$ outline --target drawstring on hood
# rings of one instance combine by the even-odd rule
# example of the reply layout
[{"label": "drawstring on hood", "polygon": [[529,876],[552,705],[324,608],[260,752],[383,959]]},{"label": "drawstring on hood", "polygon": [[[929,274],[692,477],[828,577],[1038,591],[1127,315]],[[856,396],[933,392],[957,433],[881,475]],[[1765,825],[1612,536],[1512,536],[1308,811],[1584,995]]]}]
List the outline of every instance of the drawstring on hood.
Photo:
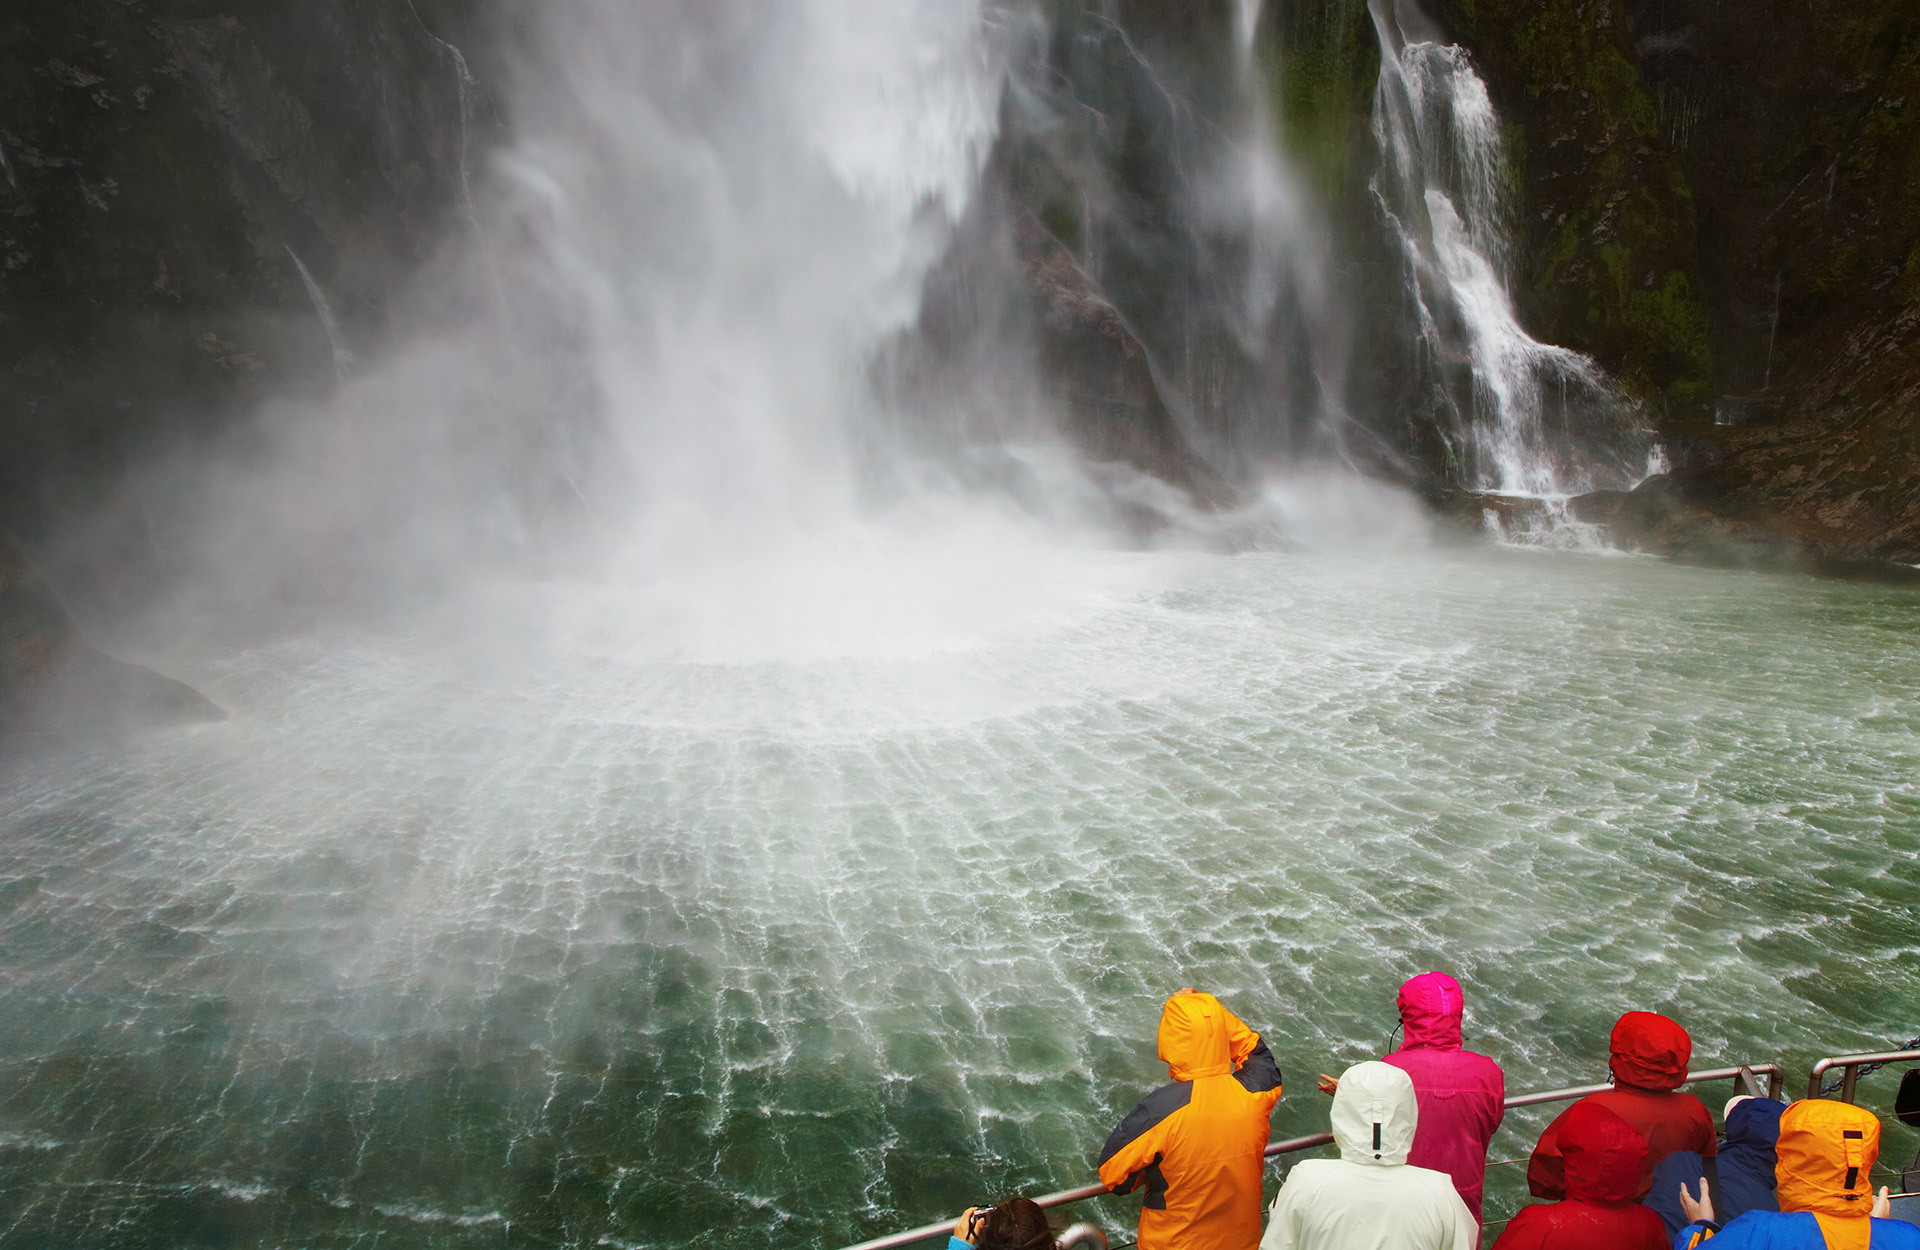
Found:
[{"label": "drawstring on hood", "polygon": [[1398,1007],[1406,1035],[1400,1050],[1428,1049],[1459,1050],[1462,1046],[1462,1022],[1464,1010],[1464,994],[1454,978],[1439,972],[1429,972],[1408,980],[1399,990]]},{"label": "drawstring on hood", "polygon": [[1685,1080],[1692,1051],[1691,1038],[1684,1028],[1665,1016],[1649,1012],[1629,1012],[1620,1017],[1610,1036],[1610,1061],[1616,1085],[1652,1092],[1667,1092],[1677,1089]]},{"label": "drawstring on hood", "polygon": [[1353,1065],[1340,1076],[1331,1112],[1331,1128],[1344,1161],[1375,1166],[1394,1166],[1406,1164],[1417,1124],[1417,1103],[1411,1077],[1401,1069],[1375,1060]]}]

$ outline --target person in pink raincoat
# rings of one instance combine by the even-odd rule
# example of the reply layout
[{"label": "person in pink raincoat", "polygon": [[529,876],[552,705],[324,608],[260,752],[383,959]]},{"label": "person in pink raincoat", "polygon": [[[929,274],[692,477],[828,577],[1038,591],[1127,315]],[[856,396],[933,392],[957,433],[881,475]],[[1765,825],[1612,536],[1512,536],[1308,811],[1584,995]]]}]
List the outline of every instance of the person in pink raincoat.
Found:
[{"label": "person in pink raincoat", "polygon": [[[1464,994],[1456,981],[1445,973],[1429,972],[1412,978],[1401,987],[1397,1000],[1405,1037],[1399,1049],[1383,1057],[1385,1062],[1405,1070],[1412,1079],[1418,1107],[1417,1125],[1408,1162],[1413,1165],[1447,1173],[1476,1221],[1482,1219],[1482,1200],[1488,1143],[1504,1119],[1504,1071],[1491,1058],[1463,1049]],[[1338,1085],[1330,1078],[1322,1077],[1321,1088],[1330,1092]]]}]

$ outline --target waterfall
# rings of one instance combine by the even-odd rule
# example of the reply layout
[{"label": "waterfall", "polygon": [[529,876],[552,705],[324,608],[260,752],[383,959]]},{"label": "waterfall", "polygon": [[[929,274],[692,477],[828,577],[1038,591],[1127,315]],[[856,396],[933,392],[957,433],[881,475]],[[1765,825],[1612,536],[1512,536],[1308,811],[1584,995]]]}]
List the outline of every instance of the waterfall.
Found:
[{"label": "waterfall", "polygon": [[337,381],[344,384],[355,363],[355,356],[346,345],[336,319],[323,291],[305,264],[290,245],[285,249],[292,260],[327,338]]},{"label": "waterfall", "polygon": [[1505,157],[1499,123],[1485,86],[1462,47],[1442,43],[1438,33],[1409,0],[1369,0],[1383,58],[1372,123],[1383,161],[1373,190],[1404,251],[1408,299],[1416,313],[1431,383],[1452,423],[1453,476],[1459,485],[1478,492],[1558,498],[1602,488],[1628,487],[1648,474],[1659,452],[1629,403],[1595,362],[1580,353],[1535,340],[1520,324],[1510,291]]},{"label": "waterfall", "polygon": [[549,8],[541,26],[550,72],[527,74],[521,138],[502,163],[516,192],[519,229],[531,236],[574,307],[614,454],[581,486],[621,531],[617,541],[636,568],[697,565],[848,525],[857,509],[860,443],[880,436],[867,369],[876,347],[915,319],[923,279],[967,205],[994,134],[999,76],[984,48],[978,0],[664,0],[639,6],[608,0],[582,0]]},{"label": "waterfall", "polygon": [[1256,364],[1257,389],[1251,402],[1279,411],[1251,414],[1260,426],[1288,431],[1278,446],[1252,440],[1253,467],[1277,454],[1292,461],[1339,458],[1351,319],[1337,291],[1333,242],[1324,212],[1290,159],[1276,123],[1275,86],[1259,56],[1261,26],[1268,13],[1265,0],[1236,0],[1234,37],[1239,117],[1234,119],[1224,211],[1202,212],[1202,218],[1224,219],[1245,241],[1244,283],[1236,329],[1246,353]]}]

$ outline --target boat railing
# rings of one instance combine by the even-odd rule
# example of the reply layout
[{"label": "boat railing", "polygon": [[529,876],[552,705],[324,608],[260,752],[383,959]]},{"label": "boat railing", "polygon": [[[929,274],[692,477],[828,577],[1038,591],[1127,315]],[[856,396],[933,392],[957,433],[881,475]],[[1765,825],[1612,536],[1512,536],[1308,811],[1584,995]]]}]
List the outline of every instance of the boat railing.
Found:
[{"label": "boat railing", "polygon": [[[1784,1077],[1784,1069],[1774,1062],[1688,1072],[1686,1084],[1727,1079],[1738,1081],[1745,1093],[1778,1097]],[[844,1250],[894,1250],[940,1237],[949,1233],[958,1216],[851,1246]],[[1572,1100],[1612,1088],[1611,1082],[1519,1094],[1504,1100],[1507,1109]],[[1095,1183],[1034,1198],[1034,1203],[1045,1210],[1106,1196],[1110,1191],[1104,1183]],[[1269,1143],[1264,1156],[1270,1159],[1333,1144],[1332,1133],[1321,1133]],[[1766,1077],[1766,1088],[1763,1092],[1759,1078]]]},{"label": "boat railing", "polygon": [[1851,1104],[1855,1101],[1857,1082],[1860,1076],[1889,1063],[1920,1060],[1920,1050],[1904,1050],[1828,1057],[1818,1060],[1810,1071],[1807,1098],[1819,1099],[1827,1092],[1823,1087],[1823,1077],[1836,1067],[1844,1070],[1839,1090],[1843,1102]]}]

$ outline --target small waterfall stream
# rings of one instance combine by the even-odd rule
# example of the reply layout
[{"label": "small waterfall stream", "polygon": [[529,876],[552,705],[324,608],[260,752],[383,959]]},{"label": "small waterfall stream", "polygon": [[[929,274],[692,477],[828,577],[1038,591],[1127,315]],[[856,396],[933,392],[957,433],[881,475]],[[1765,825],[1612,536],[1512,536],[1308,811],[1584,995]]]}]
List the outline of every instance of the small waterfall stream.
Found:
[{"label": "small waterfall stream", "polygon": [[1629,487],[1657,469],[1658,449],[1629,401],[1594,361],[1578,352],[1538,341],[1520,323],[1510,286],[1507,169],[1499,119],[1465,48],[1449,44],[1409,0],[1371,0],[1370,8],[1383,56],[1372,121],[1383,161],[1373,189],[1404,251],[1408,300],[1415,310],[1441,408],[1454,416],[1450,442],[1458,459],[1454,480],[1471,491],[1557,500],[1596,489]]},{"label": "small waterfall stream", "polygon": [[327,339],[337,381],[344,384],[355,363],[354,353],[347,347],[336,318],[324,292],[305,264],[290,245],[286,250],[295,267]]},{"label": "small waterfall stream", "polygon": [[1225,198],[1242,219],[1247,255],[1239,330],[1250,358],[1260,362],[1265,394],[1255,405],[1269,410],[1256,418],[1294,430],[1281,445],[1291,460],[1340,459],[1348,363],[1351,355],[1350,317],[1339,293],[1334,248],[1324,210],[1296,168],[1278,132],[1275,89],[1260,53],[1263,23],[1271,19],[1265,0],[1237,0],[1234,30],[1238,104],[1232,145],[1234,190]]}]

